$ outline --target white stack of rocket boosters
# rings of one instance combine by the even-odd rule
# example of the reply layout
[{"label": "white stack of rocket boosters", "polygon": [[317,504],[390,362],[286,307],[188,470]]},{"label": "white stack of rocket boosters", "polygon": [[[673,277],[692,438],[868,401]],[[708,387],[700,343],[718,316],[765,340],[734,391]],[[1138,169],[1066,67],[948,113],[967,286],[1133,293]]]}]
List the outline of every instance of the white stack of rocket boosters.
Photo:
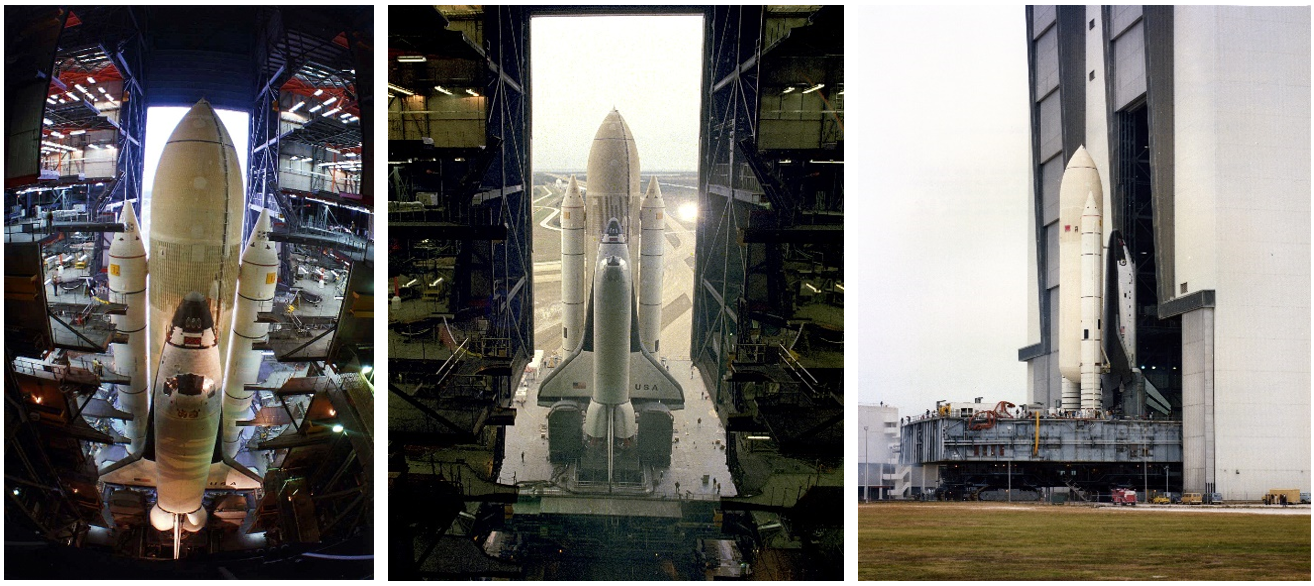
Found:
[{"label": "white stack of rocket boosters", "polygon": [[1101,377],[1104,367],[1104,354],[1101,337],[1103,309],[1103,266],[1102,184],[1092,158],[1083,147],[1078,149],[1065,169],[1059,192],[1059,267],[1060,271],[1058,336],[1059,340],[1059,368],[1061,376],[1061,408],[1066,411],[1085,411],[1093,413],[1102,409]]},{"label": "white stack of rocket boosters", "polygon": [[128,450],[131,455],[140,455],[144,449],[150,408],[150,396],[148,392],[147,345],[147,258],[139,227],[131,205],[124,204],[118,220],[126,227],[123,232],[115,234],[109,248],[108,281],[112,302],[126,305],[126,313],[112,317],[116,332],[127,339],[126,344],[113,344],[111,350],[114,360],[114,371],[129,379],[129,383],[118,387],[119,407],[133,416],[125,432],[130,441]]},{"label": "white stack of rocket boosters", "polygon": [[665,206],[657,179],[652,177],[647,192],[642,200],[640,210],[641,242],[639,269],[640,269],[639,320],[641,344],[651,353],[659,352],[663,286],[663,265],[665,221]]},{"label": "white stack of rocket boosters", "polygon": [[[265,336],[269,326],[256,323],[256,314],[274,297],[279,259],[269,238],[270,222],[268,210],[262,211],[239,266],[238,255],[245,205],[235,147],[211,106],[203,99],[184,116],[165,145],[156,176],[151,206],[150,253],[148,258],[132,206],[125,203],[120,219],[126,230],[115,236],[109,251],[109,285],[115,301],[127,305],[125,314],[114,318],[116,331],[127,336],[127,343],[113,345],[115,370],[131,380],[119,393],[120,407],[134,416],[128,427],[129,456],[103,473],[147,464],[136,477],[152,477],[158,500],[150,515],[153,526],[161,530],[181,528],[196,532],[206,523],[202,500],[209,477],[220,424],[224,423],[224,455],[230,459],[237,451],[237,423],[249,409],[251,396],[243,385],[256,382],[262,353],[251,350],[251,343]],[[156,460],[141,460],[152,406]],[[157,366],[150,378],[147,373],[148,355]],[[125,469],[117,474],[129,482],[135,477]]]},{"label": "white stack of rocket boosters", "polygon": [[586,215],[584,201],[580,193],[576,178],[571,176],[561,207],[562,262],[563,348],[568,353],[578,347],[582,340],[586,306],[586,291],[584,284],[586,249]]},{"label": "white stack of rocket boosters", "polygon": [[224,379],[223,416],[223,454],[231,459],[239,450],[240,430],[236,423],[248,416],[254,392],[245,389],[245,384],[257,382],[262,356],[261,352],[252,350],[252,345],[266,338],[270,324],[257,322],[257,315],[261,310],[269,311],[276,292],[279,262],[275,246],[269,239],[271,224],[269,212],[266,208],[260,214],[241,259],[228,366]]}]

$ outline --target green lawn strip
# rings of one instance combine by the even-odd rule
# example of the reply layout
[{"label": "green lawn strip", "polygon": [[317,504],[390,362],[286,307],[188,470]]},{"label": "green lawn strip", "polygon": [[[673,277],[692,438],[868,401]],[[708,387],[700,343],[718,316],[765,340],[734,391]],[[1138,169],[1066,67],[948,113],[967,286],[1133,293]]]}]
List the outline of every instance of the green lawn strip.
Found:
[{"label": "green lawn strip", "polygon": [[1125,511],[1072,506],[996,508],[1003,505],[916,503],[862,507],[859,520],[859,576],[863,579],[1173,579],[1310,579],[1310,516]]}]

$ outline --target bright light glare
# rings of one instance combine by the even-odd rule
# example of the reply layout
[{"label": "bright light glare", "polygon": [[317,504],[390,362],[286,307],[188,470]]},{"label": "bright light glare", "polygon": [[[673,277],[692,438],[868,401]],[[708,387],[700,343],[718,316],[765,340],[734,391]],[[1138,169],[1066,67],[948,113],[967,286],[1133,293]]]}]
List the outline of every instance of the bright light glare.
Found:
[{"label": "bright light glare", "polygon": [[681,221],[694,221],[698,215],[698,207],[696,203],[692,202],[681,204],[678,210],[678,216]]},{"label": "bright light glare", "polygon": [[335,433],[342,433],[344,429],[344,427],[340,424],[336,424],[332,427],[332,431]]}]

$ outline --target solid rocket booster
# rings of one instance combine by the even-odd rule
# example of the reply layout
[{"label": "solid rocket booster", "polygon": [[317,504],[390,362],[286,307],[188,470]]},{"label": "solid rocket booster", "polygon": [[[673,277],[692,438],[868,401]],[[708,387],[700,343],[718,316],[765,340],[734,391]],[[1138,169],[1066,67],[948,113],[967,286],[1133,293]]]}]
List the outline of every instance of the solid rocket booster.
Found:
[{"label": "solid rocket booster", "polygon": [[108,285],[112,295],[112,302],[127,305],[125,314],[111,317],[117,333],[126,336],[127,342],[123,344],[113,344],[111,349],[116,372],[130,379],[129,384],[119,386],[118,394],[120,407],[134,417],[126,428],[130,455],[141,455],[148,429],[151,396],[148,392],[146,311],[148,304],[146,290],[147,271],[146,252],[132,205],[125,203],[118,220],[125,226],[125,230],[115,235],[109,249]]},{"label": "solid rocket booster", "polygon": [[657,179],[653,177],[650,181],[649,187],[640,207],[640,222],[641,232],[639,272],[639,325],[641,344],[651,353],[658,352],[660,339],[663,283],[664,219],[665,206]]},{"label": "solid rocket booster", "polygon": [[578,347],[583,337],[583,330],[585,322],[585,296],[586,220],[585,205],[576,180],[573,175],[569,181],[561,208],[562,252],[563,350],[568,353]]},{"label": "solid rocket booster", "polygon": [[264,338],[269,331],[269,324],[256,322],[257,314],[262,307],[268,309],[275,295],[279,264],[279,259],[274,244],[267,238],[271,230],[270,210],[264,209],[260,214],[241,259],[237,298],[235,304],[230,353],[224,378],[223,415],[223,452],[226,457],[233,458],[239,449],[240,430],[236,422],[246,419],[254,392],[245,389],[245,384],[257,382],[262,356],[261,352],[252,350],[252,344]]},{"label": "solid rocket booster", "polygon": [[584,432],[591,438],[634,438],[636,429],[633,406],[630,401],[630,353],[632,298],[632,281],[629,272],[628,250],[618,219],[613,218],[598,250],[599,260],[595,272],[593,292],[593,330],[594,364],[592,397],[586,412]]},{"label": "solid rocket booster", "polygon": [[[192,107],[175,128],[164,148],[158,166],[151,200],[150,253],[150,351],[159,353],[169,332],[170,317],[188,292],[197,291],[207,297],[214,323],[227,334],[231,320],[237,281],[243,217],[243,200],[241,174],[233,142],[208,102],[203,100]],[[227,337],[220,340],[219,356],[227,356]]]},{"label": "solid rocket booster", "polygon": [[221,417],[221,383],[222,369],[218,335],[210,308],[212,303],[199,293],[190,291],[182,300],[169,324],[168,338],[162,351],[153,386],[155,447],[158,476],[156,487],[158,500],[150,513],[151,524],[161,531],[173,530],[176,518],[181,517],[183,529],[194,532],[204,527],[207,514],[202,504]]},{"label": "solid rocket booster", "polygon": [[[638,208],[630,204],[640,194],[639,157],[633,134],[617,110],[613,110],[607,115],[597,131],[589,153],[587,168],[587,202],[592,225],[588,227],[588,233],[597,238],[604,234],[611,219],[619,219],[621,232],[628,243],[633,244],[632,231]],[[596,268],[597,257],[586,258],[586,268]],[[636,252],[631,247],[629,258],[633,258]]]},{"label": "solid rocket booster", "polygon": [[1081,409],[1096,410],[1102,409],[1101,377],[1102,349],[1101,339],[1102,293],[1103,289],[1102,280],[1103,261],[1102,256],[1102,223],[1099,207],[1096,203],[1095,194],[1090,193],[1084,208],[1081,224],[1082,252],[1081,265],[1082,278],[1081,285],[1081,324],[1083,335],[1081,343]]},{"label": "solid rocket booster", "polygon": [[[1075,153],[1065,169],[1060,186],[1058,228],[1060,286],[1059,293],[1058,347],[1060,375],[1068,383],[1062,385],[1061,409],[1073,411],[1082,408],[1082,393],[1087,392],[1079,386],[1082,379],[1082,342],[1093,328],[1083,328],[1083,279],[1091,278],[1096,291],[1102,290],[1102,267],[1096,268],[1094,276],[1083,270],[1081,223],[1087,201],[1093,196],[1096,212],[1102,214],[1103,188],[1095,162],[1082,146]],[[1099,316],[1103,307],[1096,307],[1094,315]],[[1097,348],[1096,361],[1101,360],[1102,355]],[[1093,329],[1098,329],[1098,316]]]}]

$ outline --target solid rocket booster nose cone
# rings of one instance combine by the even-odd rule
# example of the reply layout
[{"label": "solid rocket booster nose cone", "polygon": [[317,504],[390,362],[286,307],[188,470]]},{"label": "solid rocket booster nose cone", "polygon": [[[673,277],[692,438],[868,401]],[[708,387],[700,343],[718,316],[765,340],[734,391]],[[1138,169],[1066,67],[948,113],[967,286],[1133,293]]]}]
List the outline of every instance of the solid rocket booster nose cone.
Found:
[{"label": "solid rocket booster nose cone", "polygon": [[248,249],[259,242],[268,240],[269,233],[272,229],[272,223],[268,208],[262,210],[252,230],[248,243]]},{"label": "solid rocket booster nose cone", "polygon": [[1094,161],[1085,148],[1081,145],[1075,153],[1067,165],[1065,169],[1084,168],[1094,169],[1095,165]]},{"label": "solid rocket booster nose cone", "polygon": [[1083,215],[1097,215],[1100,213],[1093,193],[1090,193],[1084,206]]},{"label": "solid rocket booster nose cone", "polygon": [[565,201],[563,205],[577,206],[583,206],[583,199],[576,178],[572,175],[567,186],[566,192],[564,197]]},{"label": "solid rocket booster nose cone", "polygon": [[654,206],[660,204],[662,201],[662,196],[658,181],[656,177],[651,178],[642,206]]}]

